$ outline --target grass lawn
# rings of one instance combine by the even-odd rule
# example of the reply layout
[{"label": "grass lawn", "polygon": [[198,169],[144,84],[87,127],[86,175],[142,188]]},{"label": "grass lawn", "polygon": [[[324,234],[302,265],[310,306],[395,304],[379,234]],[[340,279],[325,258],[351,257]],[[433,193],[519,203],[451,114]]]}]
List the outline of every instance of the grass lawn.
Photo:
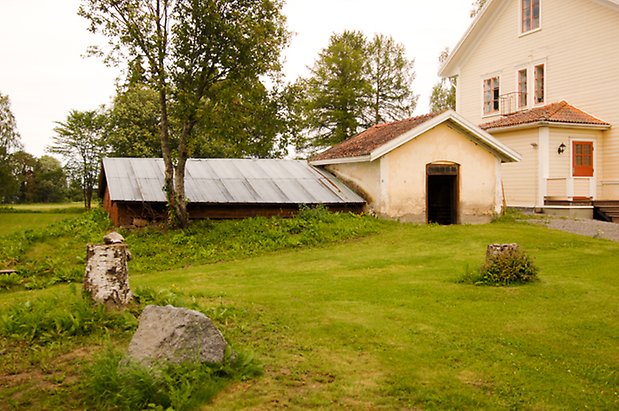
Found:
[{"label": "grass lawn", "polygon": [[[295,408],[453,408],[610,409],[618,407],[619,315],[617,276],[619,244],[571,235],[522,224],[497,224],[481,226],[425,227],[394,224],[375,236],[330,247],[292,252],[282,252],[246,260],[161,273],[150,273],[132,278],[133,284],[168,288],[196,298],[201,305],[230,312],[219,322],[230,340],[254,350],[267,369],[263,378],[232,387],[216,399],[215,409],[290,407]],[[466,286],[454,282],[468,267],[476,267],[482,262],[486,244],[494,242],[519,242],[535,259],[540,268],[541,282],[532,285],[508,288]]]},{"label": "grass lawn", "polygon": [[62,203],[60,204],[18,204],[7,206],[0,206],[0,236],[11,234],[15,232],[42,227],[69,218],[74,217],[83,212],[83,203]]},{"label": "grass lawn", "polygon": [[[618,281],[619,243],[577,236],[523,223],[501,223],[476,226],[421,226],[384,222],[377,234],[324,246],[275,251],[253,257],[176,269],[140,271],[131,276],[131,285],[169,291],[198,306],[213,318],[232,345],[253,352],[264,368],[264,376],[230,385],[213,400],[212,409],[324,408],[331,409],[619,409],[619,325]],[[18,404],[18,390],[36,390],[38,396],[73,398],[68,404],[80,404],[73,385],[81,363],[88,363],[92,351],[104,349],[95,344],[90,347],[72,347],[69,352],[47,360],[47,374],[33,361],[19,369],[0,368],[5,374],[0,381],[0,402]],[[533,258],[540,270],[540,282],[520,287],[481,287],[455,282],[468,270],[476,269],[483,261],[486,244],[494,242],[518,242]],[[52,294],[65,295],[70,287],[61,284],[44,290],[0,292],[0,307]],[[44,389],[19,384],[11,375],[47,376]],[[48,401],[35,402],[33,408],[53,408]],[[115,345],[126,348],[127,337],[113,339]]]}]

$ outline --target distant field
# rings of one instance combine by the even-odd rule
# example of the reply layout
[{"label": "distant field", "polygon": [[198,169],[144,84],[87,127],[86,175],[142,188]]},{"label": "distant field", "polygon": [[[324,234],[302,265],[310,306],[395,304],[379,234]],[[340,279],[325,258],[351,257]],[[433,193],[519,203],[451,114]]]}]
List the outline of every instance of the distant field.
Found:
[{"label": "distant field", "polygon": [[16,232],[30,229],[34,229],[76,216],[79,213],[29,213],[25,212],[15,213],[0,213],[0,236],[2,236]]},{"label": "distant field", "polygon": [[[18,211],[25,211],[48,212],[46,211],[56,212],[66,210],[81,209],[85,208],[82,202],[72,202],[70,203],[46,204],[45,203],[29,204],[16,204],[4,206],[0,206],[0,210],[3,208],[11,208]],[[97,205],[93,203],[93,207],[97,207]]]}]

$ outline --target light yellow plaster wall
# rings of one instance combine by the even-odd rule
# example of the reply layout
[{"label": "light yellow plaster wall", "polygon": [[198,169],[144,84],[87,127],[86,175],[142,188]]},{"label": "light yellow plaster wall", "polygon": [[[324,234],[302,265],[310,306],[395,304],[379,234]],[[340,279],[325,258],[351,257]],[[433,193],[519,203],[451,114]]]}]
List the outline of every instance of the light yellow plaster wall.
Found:
[{"label": "light yellow plaster wall", "polygon": [[[591,0],[542,0],[541,30],[523,35],[519,32],[519,0],[502,0],[498,13],[487,26],[481,38],[472,46],[459,67],[457,111],[476,124],[494,120],[498,116],[482,117],[482,79],[496,75],[500,77],[501,94],[517,91],[517,69],[544,62],[546,73],[546,104],[563,100],[611,124],[612,128],[605,132],[604,140],[600,147],[600,165],[598,198],[619,199],[619,108],[619,52],[615,52],[619,46],[619,8],[602,4]],[[504,168],[507,173],[509,168],[521,168],[526,163],[526,159],[518,165],[509,164]],[[523,154],[517,147],[511,147]]]},{"label": "light yellow plaster wall", "polygon": [[478,145],[462,134],[446,124],[442,124],[387,154],[381,159],[382,169],[386,174],[387,190],[383,190],[389,197],[382,202],[387,206],[380,210],[385,215],[405,221],[426,222],[426,165],[433,162],[444,161],[454,162],[460,165],[458,219],[460,223],[480,223],[490,221],[500,206],[497,202],[497,183],[498,159],[486,149]]},{"label": "light yellow plaster wall", "polygon": [[378,160],[374,162],[362,162],[334,164],[325,166],[326,169],[335,175],[352,189],[364,198],[367,202],[370,209],[375,209],[380,208],[380,165]]}]

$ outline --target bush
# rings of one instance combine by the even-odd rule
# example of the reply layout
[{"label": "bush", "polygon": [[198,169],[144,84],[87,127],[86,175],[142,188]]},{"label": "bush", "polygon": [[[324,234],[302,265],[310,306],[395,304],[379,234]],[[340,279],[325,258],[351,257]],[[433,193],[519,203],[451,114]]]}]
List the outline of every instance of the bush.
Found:
[{"label": "bush", "polygon": [[46,345],[65,338],[98,334],[102,335],[111,332],[123,332],[132,330],[137,327],[137,319],[133,314],[127,311],[108,311],[101,305],[92,304],[87,298],[83,297],[75,291],[70,295],[56,295],[16,304],[0,312],[0,335],[11,339],[25,341],[41,345]]},{"label": "bush", "polygon": [[527,254],[519,248],[507,250],[504,252],[490,256],[480,270],[480,281],[485,284],[494,285],[499,285],[522,284],[537,280],[537,275],[538,269]]},{"label": "bush", "polygon": [[211,364],[191,363],[163,365],[154,370],[129,362],[122,354],[110,350],[97,359],[86,371],[86,376],[82,384],[87,407],[94,409],[113,409],[118,410],[159,409],[189,410],[198,408],[209,401],[231,381],[252,378],[261,374],[263,370],[251,355],[240,353],[232,361],[228,356],[223,364]]},{"label": "bush", "polygon": [[528,283],[537,280],[538,269],[528,255],[519,248],[507,250],[490,256],[480,268],[478,272],[471,271],[467,268],[464,275],[457,281],[463,283],[470,283],[478,285],[491,285],[502,286]]}]

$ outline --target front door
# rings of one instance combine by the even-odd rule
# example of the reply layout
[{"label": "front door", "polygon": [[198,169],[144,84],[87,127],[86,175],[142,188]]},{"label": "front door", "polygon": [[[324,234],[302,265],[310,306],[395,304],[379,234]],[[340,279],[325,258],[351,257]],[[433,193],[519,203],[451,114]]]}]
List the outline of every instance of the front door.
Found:
[{"label": "front door", "polygon": [[458,176],[459,166],[456,164],[427,164],[427,219],[428,223],[437,223],[443,225],[457,224],[458,208]]}]

